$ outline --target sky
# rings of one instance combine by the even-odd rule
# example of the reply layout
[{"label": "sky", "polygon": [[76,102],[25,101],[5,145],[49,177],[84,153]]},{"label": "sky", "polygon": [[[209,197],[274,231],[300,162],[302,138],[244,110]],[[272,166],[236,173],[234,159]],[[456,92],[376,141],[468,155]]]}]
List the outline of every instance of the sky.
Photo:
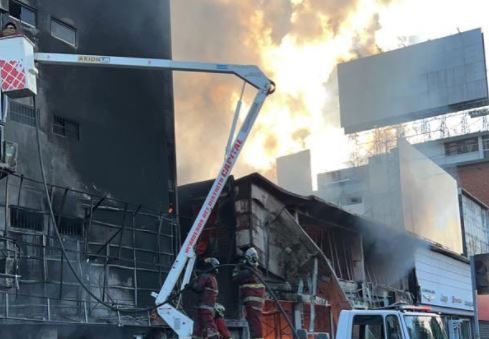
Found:
[{"label": "sky", "polygon": [[[278,85],[276,93],[268,98],[232,174],[238,177],[256,171],[275,181],[275,158],[307,149],[311,149],[313,175],[345,167],[351,159],[353,147],[339,125],[338,93],[336,75],[336,64],[393,49],[479,27],[485,32],[489,32],[489,1],[476,0],[247,0],[172,0],[172,45],[174,59],[237,64],[255,64]],[[174,78],[178,178],[179,185],[215,177],[223,159],[227,137],[242,84],[241,80],[228,76],[212,74],[175,73]],[[245,91],[241,121],[254,93],[253,89],[248,86]]]}]

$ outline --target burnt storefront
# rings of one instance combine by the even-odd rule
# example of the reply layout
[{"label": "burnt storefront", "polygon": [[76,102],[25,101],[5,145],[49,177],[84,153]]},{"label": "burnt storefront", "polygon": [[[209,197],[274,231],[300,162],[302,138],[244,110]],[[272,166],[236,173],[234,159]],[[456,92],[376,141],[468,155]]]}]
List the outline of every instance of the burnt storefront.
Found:
[{"label": "burnt storefront", "polygon": [[[260,269],[267,283],[271,288],[297,329],[302,329],[312,334],[325,333],[334,333],[340,311],[344,309],[382,307],[398,302],[413,302],[410,277],[414,267],[412,260],[403,257],[411,258],[418,241],[414,237],[362,219],[320,199],[293,194],[282,189],[257,173],[228,182],[208,223],[196,250],[200,257],[215,256],[224,264],[235,264],[245,248],[252,246],[258,250]],[[231,280],[231,267],[225,267],[219,275],[221,290],[219,301],[227,307],[226,317],[229,324],[242,335],[246,335],[246,324],[239,306],[239,290]],[[210,186],[211,182],[203,182],[179,187],[180,215],[183,235],[188,230]],[[265,305],[263,321],[266,338],[291,337],[291,332],[274,299],[270,295]],[[189,314],[193,312],[191,305],[187,304]]]}]

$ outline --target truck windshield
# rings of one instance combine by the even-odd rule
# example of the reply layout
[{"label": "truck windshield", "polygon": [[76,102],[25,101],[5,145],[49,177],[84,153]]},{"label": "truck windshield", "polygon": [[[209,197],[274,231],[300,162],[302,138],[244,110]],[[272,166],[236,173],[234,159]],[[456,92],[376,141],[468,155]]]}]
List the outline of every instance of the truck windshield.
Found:
[{"label": "truck windshield", "polygon": [[404,315],[405,321],[409,334],[409,339],[447,339],[447,336],[440,318],[435,316],[424,316]]}]

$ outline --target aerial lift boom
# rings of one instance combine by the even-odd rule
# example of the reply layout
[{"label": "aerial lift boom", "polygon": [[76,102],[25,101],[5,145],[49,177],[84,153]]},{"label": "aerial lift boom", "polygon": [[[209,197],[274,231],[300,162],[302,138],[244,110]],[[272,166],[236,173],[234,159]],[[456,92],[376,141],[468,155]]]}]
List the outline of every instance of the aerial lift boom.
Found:
[{"label": "aerial lift boom", "polygon": [[[240,78],[257,89],[257,93],[243,122],[236,136],[233,128],[229,138],[230,142],[222,165],[207,197],[197,216],[158,294],[155,294],[158,314],[176,333],[181,338],[189,339],[192,335],[193,321],[168,302],[184,270],[185,271],[180,290],[189,282],[195,259],[194,247],[198,240],[209,217],[228,179],[261,108],[267,96],[274,91],[274,83],[267,78],[256,66],[175,61],[171,60],[91,55],[45,53],[34,53],[32,43],[23,36],[0,38],[0,83],[3,94],[14,97],[36,95],[36,76],[38,72],[35,63],[62,65],[112,67],[157,70],[169,70],[212,73],[232,74]],[[12,68],[15,72],[15,83],[11,82],[12,77],[8,74]]]}]

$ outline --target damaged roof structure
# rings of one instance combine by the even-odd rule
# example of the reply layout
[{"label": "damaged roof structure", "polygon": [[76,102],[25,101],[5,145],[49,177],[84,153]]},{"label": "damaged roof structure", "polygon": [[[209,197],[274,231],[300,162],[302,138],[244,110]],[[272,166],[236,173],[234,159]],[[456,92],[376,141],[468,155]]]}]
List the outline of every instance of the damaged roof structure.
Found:
[{"label": "damaged roof structure", "polygon": [[[215,256],[224,264],[236,263],[244,248],[254,246],[260,254],[260,268],[267,282],[272,288],[297,328],[306,328],[311,332],[334,332],[340,311],[346,309],[380,307],[399,302],[413,302],[416,287],[412,277],[414,262],[413,254],[417,247],[427,245],[408,233],[377,224],[349,213],[314,196],[302,196],[286,191],[259,174],[255,173],[235,180],[229,180],[195,250],[200,257]],[[196,212],[204,199],[211,182],[207,181],[178,187],[182,235],[187,232]],[[231,269],[224,269],[219,276],[221,286],[227,286],[220,292],[220,301],[226,306],[228,322],[238,329],[246,326],[241,320],[243,315],[238,306],[239,294],[237,286],[231,288]],[[273,301],[269,300],[265,305],[264,323],[269,330],[265,337],[277,337],[276,330],[284,329],[280,335],[291,335],[283,318],[278,312]]]}]

